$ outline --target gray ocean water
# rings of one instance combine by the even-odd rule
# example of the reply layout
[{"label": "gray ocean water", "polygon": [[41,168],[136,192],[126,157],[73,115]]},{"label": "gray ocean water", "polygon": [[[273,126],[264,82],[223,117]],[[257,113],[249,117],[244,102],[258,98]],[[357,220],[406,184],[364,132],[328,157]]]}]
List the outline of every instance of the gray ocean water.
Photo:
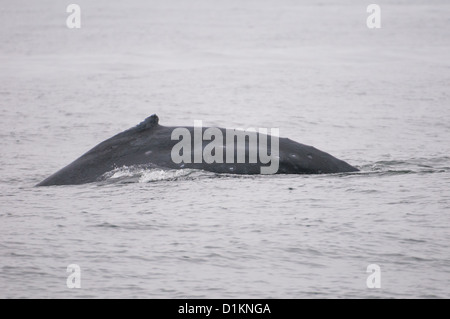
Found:
[{"label": "gray ocean water", "polygon": [[[133,0],[120,2],[80,0],[81,29],[66,28],[66,2],[46,0],[38,1],[2,1],[0,16],[0,298],[450,298],[450,54],[449,1],[377,1],[381,8],[381,29],[369,29],[366,25],[368,3],[357,1],[295,1],[291,0],[241,1],[155,1]],[[162,125],[192,126],[194,120],[202,120],[205,126],[280,128],[280,135],[321,149],[360,168],[357,174],[252,176],[218,175],[201,171],[118,168],[105,182],[77,186],[33,187],[38,183],[100,142],[135,125],[156,112]],[[78,264],[81,269],[81,289],[67,288],[67,265]],[[367,266],[375,263],[380,267],[381,288],[367,288]]]}]

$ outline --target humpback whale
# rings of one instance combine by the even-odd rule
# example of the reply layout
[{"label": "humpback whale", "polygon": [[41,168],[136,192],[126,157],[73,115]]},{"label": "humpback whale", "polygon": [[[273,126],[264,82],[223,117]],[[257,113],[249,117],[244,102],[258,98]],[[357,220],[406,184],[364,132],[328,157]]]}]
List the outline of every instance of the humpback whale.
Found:
[{"label": "humpback whale", "polygon": [[[179,127],[161,126],[158,117],[155,113],[139,124],[102,142],[67,166],[58,171],[41,182],[36,186],[67,185],[74,185],[101,181],[104,174],[120,167],[127,166],[144,166],[150,168],[181,169],[179,168],[198,169],[219,173],[238,174],[261,174],[268,166],[270,158],[275,169],[270,173],[283,174],[320,174],[354,172],[359,170],[349,164],[311,146],[298,143],[287,138],[276,138],[272,135],[256,132],[252,133],[258,143],[253,153],[250,132],[233,130],[232,141],[244,141],[244,143],[232,143],[230,148],[230,140],[225,141],[219,137],[220,133],[227,135],[227,129],[219,128]],[[198,139],[198,132],[203,138]],[[184,138],[180,141],[183,134]]]}]

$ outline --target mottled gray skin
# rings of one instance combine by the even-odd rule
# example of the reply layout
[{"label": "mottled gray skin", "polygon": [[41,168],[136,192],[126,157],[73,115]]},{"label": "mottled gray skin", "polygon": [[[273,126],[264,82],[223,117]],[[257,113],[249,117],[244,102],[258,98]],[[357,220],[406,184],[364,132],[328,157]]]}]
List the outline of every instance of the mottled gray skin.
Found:
[{"label": "mottled gray skin", "polygon": [[[265,164],[259,163],[259,157],[257,163],[248,163],[248,145],[246,145],[246,163],[216,163],[208,164],[204,162],[200,163],[183,163],[177,164],[172,161],[171,152],[173,147],[180,140],[171,140],[171,133],[177,127],[167,127],[159,125],[157,115],[152,115],[135,127],[118,134],[96,146],[73,162],[41,182],[36,186],[65,185],[74,185],[100,181],[105,173],[119,167],[142,165],[149,167],[156,167],[176,169],[183,168],[202,169],[208,171],[219,173],[246,174],[260,174],[261,165],[267,167],[271,163]],[[298,143],[286,138],[279,138],[279,165],[278,174],[311,174],[353,172],[359,171],[351,165],[313,147]],[[185,127],[190,131],[193,143],[194,127]],[[267,135],[258,134],[258,138],[263,137],[267,139]],[[220,129],[223,134],[225,144],[225,129]],[[203,141],[203,147],[211,142]],[[270,150],[270,137],[268,145]]]}]

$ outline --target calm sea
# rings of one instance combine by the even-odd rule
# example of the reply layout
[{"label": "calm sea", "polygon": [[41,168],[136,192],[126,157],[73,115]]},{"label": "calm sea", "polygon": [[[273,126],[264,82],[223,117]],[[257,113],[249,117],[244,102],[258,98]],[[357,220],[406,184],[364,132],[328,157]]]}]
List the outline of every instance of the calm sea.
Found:
[{"label": "calm sea", "polygon": [[[446,298],[450,298],[450,58],[449,4],[445,1],[380,1],[382,28],[368,30],[366,6],[359,1],[169,1],[130,0],[122,3],[77,1],[81,8],[81,29],[66,28],[66,3],[46,0],[37,2],[13,1],[1,4],[0,23],[0,298]],[[155,112],[163,125],[193,126],[194,120],[202,120],[205,126],[280,128],[280,135],[319,148],[360,168],[360,173],[310,176],[237,176],[185,170],[145,170],[134,168],[119,168],[105,182],[78,186],[38,187],[33,186],[108,137],[134,126]],[[81,270],[81,289],[67,288],[68,265],[77,264]],[[380,288],[367,287],[368,265],[379,265]]]}]

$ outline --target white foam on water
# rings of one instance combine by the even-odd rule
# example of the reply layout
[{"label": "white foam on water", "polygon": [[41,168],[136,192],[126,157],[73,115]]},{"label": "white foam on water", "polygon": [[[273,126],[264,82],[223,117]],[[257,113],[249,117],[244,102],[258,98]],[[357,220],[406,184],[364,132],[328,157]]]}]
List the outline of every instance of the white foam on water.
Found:
[{"label": "white foam on water", "polygon": [[197,170],[187,169],[178,169],[152,168],[137,166],[122,166],[104,174],[102,178],[103,181],[115,183],[116,182],[127,182],[146,183],[158,181],[171,180],[177,180],[177,179],[189,176]]},{"label": "white foam on water", "polygon": [[145,183],[157,181],[167,180],[171,180],[189,176],[192,172],[193,171],[189,169],[169,170],[155,169],[152,169],[148,170],[144,170],[141,172],[141,176],[139,179],[139,183]]}]

